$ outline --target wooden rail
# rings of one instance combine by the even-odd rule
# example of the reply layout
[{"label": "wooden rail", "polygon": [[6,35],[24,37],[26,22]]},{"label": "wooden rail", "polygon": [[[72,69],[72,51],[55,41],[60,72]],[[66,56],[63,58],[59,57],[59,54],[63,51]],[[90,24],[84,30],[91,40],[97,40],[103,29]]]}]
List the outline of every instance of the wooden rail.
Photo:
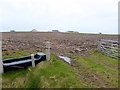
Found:
[{"label": "wooden rail", "polygon": [[110,40],[101,39],[99,43],[99,52],[100,52],[105,55],[115,58],[120,59],[120,53],[119,55],[120,49],[120,42],[116,41]]}]

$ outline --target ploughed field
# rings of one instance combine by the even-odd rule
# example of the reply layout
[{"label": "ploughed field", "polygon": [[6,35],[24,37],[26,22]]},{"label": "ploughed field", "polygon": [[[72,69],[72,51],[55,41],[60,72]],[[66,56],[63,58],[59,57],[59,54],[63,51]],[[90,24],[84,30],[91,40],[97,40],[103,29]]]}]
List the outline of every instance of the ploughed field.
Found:
[{"label": "ploughed field", "polygon": [[[6,32],[2,33],[2,50],[6,52],[6,54],[6,55],[9,54],[8,52],[12,50],[17,50],[22,49],[27,50],[34,49],[34,50],[39,52],[40,51],[45,51],[45,43],[46,41],[50,41],[51,43],[51,52],[56,54],[63,55],[71,57],[70,55],[79,56],[86,56],[90,54],[88,51],[86,54],[86,50],[87,51],[98,49],[97,48],[98,43],[99,35],[87,34],[69,33],[61,33],[45,32],[7,32],[5,33]],[[109,35],[103,35],[102,38],[110,40],[117,40],[118,38],[117,36]]]}]

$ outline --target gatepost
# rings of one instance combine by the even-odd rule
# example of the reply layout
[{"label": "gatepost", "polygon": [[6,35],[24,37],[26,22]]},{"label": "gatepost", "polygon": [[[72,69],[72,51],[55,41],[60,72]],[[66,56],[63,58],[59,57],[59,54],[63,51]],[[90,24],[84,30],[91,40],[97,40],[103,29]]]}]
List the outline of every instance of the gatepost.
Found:
[{"label": "gatepost", "polygon": [[101,52],[101,45],[102,33],[100,31],[99,35],[98,46],[98,51]]},{"label": "gatepost", "polygon": [[48,40],[46,43],[46,58],[48,62],[50,59],[50,42]]},{"label": "gatepost", "polygon": [[0,89],[2,89],[2,78],[3,68],[2,55],[2,33],[0,31]]}]

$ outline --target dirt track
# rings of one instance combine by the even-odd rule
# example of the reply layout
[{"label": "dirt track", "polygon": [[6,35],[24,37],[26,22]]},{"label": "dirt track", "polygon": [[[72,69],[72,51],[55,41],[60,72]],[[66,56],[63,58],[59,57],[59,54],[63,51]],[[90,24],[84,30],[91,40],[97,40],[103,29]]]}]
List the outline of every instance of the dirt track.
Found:
[{"label": "dirt track", "polygon": [[[17,33],[12,32],[8,33],[9,32],[5,33],[2,33],[2,50],[8,52],[10,50],[19,50],[20,48],[25,49],[34,49],[39,52],[39,51],[44,50],[45,50],[45,43],[46,41],[50,41],[51,43],[51,52],[54,53],[63,55],[67,56],[69,52],[69,56],[71,54],[75,56],[87,55],[88,53],[85,52],[88,50],[93,50],[97,49],[98,42],[99,36],[100,35],[90,35],[70,33],[59,33],[45,32],[47,33],[43,32],[27,32],[23,33],[17,32]],[[111,36],[105,35],[107,36],[103,35],[105,36],[101,36],[105,39],[114,40],[118,40],[118,37],[116,36]]]}]

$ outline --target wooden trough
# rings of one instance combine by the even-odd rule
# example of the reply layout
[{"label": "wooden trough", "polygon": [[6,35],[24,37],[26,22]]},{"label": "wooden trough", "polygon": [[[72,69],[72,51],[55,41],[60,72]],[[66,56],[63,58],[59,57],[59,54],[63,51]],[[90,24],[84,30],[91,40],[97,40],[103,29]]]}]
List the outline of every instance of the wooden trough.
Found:
[{"label": "wooden trough", "polygon": [[[27,57],[15,58],[11,59],[3,60],[3,66],[4,72],[10,71],[11,70],[15,70],[19,69],[26,68],[29,66],[32,66],[32,61],[31,56],[25,56]],[[41,62],[42,61],[46,60],[46,54],[42,53],[36,53],[38,54],[34,55],[35,65]]]}]

